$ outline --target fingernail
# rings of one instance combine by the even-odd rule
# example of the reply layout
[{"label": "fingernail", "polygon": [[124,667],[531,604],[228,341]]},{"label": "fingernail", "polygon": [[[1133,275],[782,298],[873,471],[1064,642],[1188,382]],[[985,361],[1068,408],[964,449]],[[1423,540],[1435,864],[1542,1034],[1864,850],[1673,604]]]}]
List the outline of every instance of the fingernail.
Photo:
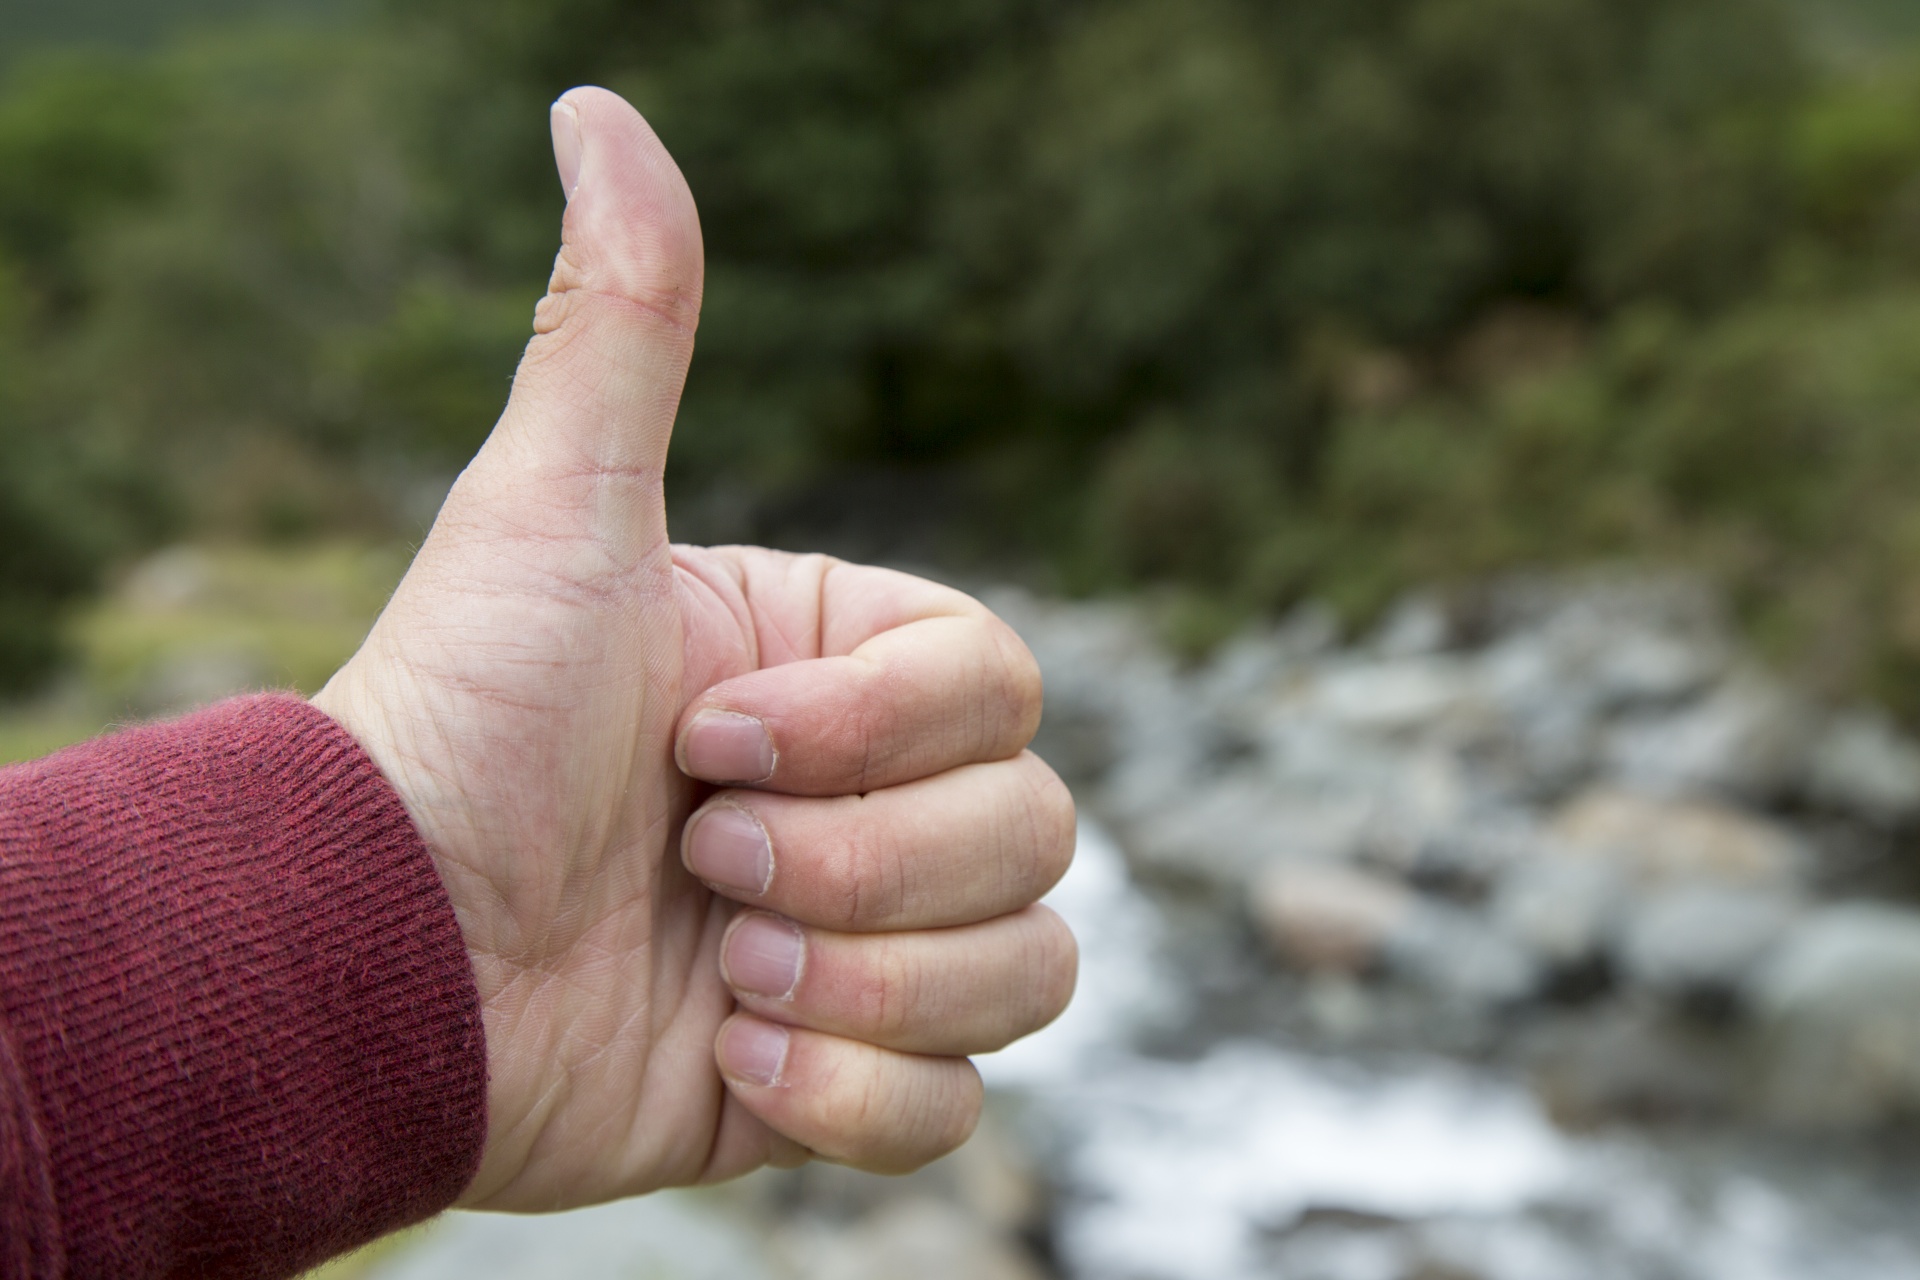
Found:
[{"label": "fingernail", "polygon": [[717,1047],[717,1058],[724,1073],[752,1084],[766,1086],[778,1084],[788,1051],[791,1036],[784,1027],[751,1018],[735,1018],[724,1028]]},{"label": "fingernail", "polygon": [[557,101],[551,109],[550,118],[554,154],[561,184],[569,202],[577,188],[583,153],[582,125],[577,111],[569,102]]},{"label": "fingernail", "polygon": [[696,715],[681,740],[680,765],[687,774],[715,783],[758,783],[770,779],[775,769],[776,753],[770,736],[764,724],[755,717],[732,712],[708,710]]},{"label": "fingernail", "polygon": [[740,993],[780,999],[790,998],[797,985],[803,968],[805,943],[798,927],[776,916],[756,912],[743,917],[728,934],[721,961],[723,973],[730,987]]},{"label": "fingernail", "polygon": [[773,859],[769,837],[759,822],[749,813],[731,804],[720,803],[696,816],[688,833],[686,859],[689,870],[700,879],[716,886],[757,895],[766,892],[773,876]]}]

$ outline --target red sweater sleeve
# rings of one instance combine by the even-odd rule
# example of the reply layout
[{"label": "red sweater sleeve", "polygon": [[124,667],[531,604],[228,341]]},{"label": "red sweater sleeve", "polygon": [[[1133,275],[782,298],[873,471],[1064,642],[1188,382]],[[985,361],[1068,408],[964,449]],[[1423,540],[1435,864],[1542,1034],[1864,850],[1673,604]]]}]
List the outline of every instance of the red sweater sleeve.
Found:
[{"label": "red sweater sleeve", "polygon": [[7,1280],[145,1280],[152,1277],[281,1277],[450,1205],[475,1172],[485,1136],[485,1053],[477,991],[450,901],[400,800],[349,734],[302,700],[272,695],[232,701],[173,724],[135,729],[0,772],[0,1276]]}]

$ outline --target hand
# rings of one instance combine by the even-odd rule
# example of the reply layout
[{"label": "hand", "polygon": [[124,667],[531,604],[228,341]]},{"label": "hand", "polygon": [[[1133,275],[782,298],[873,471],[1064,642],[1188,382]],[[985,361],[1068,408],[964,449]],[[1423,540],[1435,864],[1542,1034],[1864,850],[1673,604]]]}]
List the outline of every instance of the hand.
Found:
[{"label": "hand", "polygon": [[644,122],[615,95],[583,88],[554,106],[555,153],[569,198],[562,247],[505,415],[454,489],[410,571],[361,650],[314,700],[361,741],[408,804],[449,891],[480,986],[491,1074],[489,1142],[467,1206],[549,1211],[821,1156],[880,1171],[910,1169],[962,1143],[977,1119],[982,1087],[965,1054],[996,1049],[1057,1016],[1074,985],[1074,943],[1060,919],[1035,903],[1071,858],[1073,807],[1060,781],[1024,748],[1037,725],[1041,689],[1032,658],[1008,627],[966,596],[901,574],[755,549],[670,547],[661,495],[667,445],[694,339],[704,269],[695,207],[678,170]]}]

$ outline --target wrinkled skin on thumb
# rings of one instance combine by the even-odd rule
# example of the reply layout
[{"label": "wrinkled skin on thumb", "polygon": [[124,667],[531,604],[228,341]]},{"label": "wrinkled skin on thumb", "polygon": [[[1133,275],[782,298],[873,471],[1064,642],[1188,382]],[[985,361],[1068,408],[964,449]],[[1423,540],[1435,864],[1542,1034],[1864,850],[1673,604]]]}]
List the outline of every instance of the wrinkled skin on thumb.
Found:
[{"label": "wrinkled skin on thumb", "polygon": [[[647,123],[624,101],[603,89],[571,90],[551,111],[556,157],[569,200],[549,291],[536,308],[535,333],[515,378],[513,397],[496,430],[470,470],[483,484],[529,482],[559,498],[577,498],[560,533],[576,533],[604,547],[620,568],[660,551],[667,542],[661,484],[672,427],[692,353],[703,285],[703,248],[694,200],[675,164]],[[597,480],[623,480],[620,502],[589,501]]]}]

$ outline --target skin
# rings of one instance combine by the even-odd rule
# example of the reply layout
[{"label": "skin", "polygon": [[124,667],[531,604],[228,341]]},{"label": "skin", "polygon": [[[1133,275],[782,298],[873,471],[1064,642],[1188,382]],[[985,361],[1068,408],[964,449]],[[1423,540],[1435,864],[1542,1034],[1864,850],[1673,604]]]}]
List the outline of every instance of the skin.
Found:
[{"label": "skin", "polygon": [[[560,255],[503,419],[455,486],[419,556],[362,648],[314,700],[364,744],[416,819],[453,902],[482,998],[490,1069],[488,1146],[464,1206],[550,1211],[822,1157],[881,1172],[910,1170],[964,1142],[978,1117],[982,1086],[965,1054],[994,1050],[1055,1018],[1073,990],[1076,948],[1063,923],[1035,900],[1063,874],[1072,852],[1073,806],[1061,782],[1025,748],[1039,720],[1041,687],[1033,659],[1011,630],[969,597],[904,574],[754,548],[672,546],[662,503],[662,472],[699,313],[703,265],[697,214],[682,176],[644,121],[614,94],[580,88],[554,105],[555,153],[569,200]],[[764,830],[771,860],[731,865],[732,886],[704,882],[687,864]],[[768,965],[783,939],[799,966]]]}]

